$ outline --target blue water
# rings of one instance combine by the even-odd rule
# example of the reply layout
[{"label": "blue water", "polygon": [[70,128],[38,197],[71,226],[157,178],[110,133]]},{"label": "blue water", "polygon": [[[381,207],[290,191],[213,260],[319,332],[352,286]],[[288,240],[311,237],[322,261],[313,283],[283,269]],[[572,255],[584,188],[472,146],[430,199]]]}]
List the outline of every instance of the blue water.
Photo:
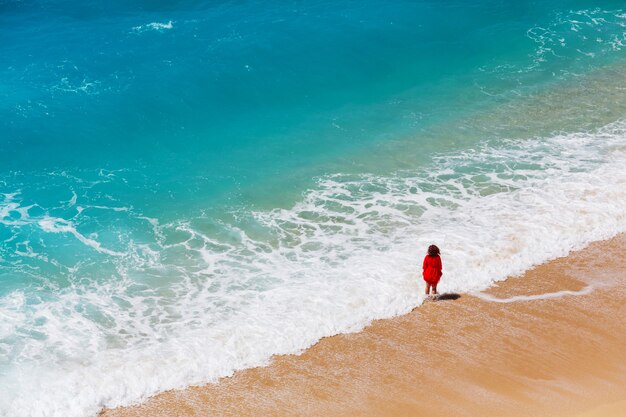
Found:
[{"label": "blue water", "polygon": [[[568,192],[588,190],[602,174],[613,178],[614,151],[622,146],[626,100],[618,94],[625,81],[626,9],[620,1],[373,1],[229,1],[121,2],[0,0],[0,380],[8,389],[0,399],[0,415],[90,416],[101,407],[128,403],[161,390],[210,381],[238,369],[263,363],[271,354],[297,351],[330,334],[358,328],[372,319],[398,314],[419,303],[413,258],[429,240],[440,239],[452,257],[448,290],[477,289],[590,241],[621,232],[621,218],[605,206],[624,196],[617,191],[585,207],[559,206],[563,177],[578,185]],[[516,222],[519,239],[513,247],[500,233],[472,229],[481,222],[480,207],[486,220],[526,211]],[[541,258],[528,253],[542,233],[528,225],[545,215],[551,240]],[[164,357],[174,358],[157,372],[122,368],[125,356],[145,363]],[[85,381],[88,391],[54,389],[52,380]],[[233,354],[234,342],[224,342],[223,333],[235,332],[250,345]],[[505,248],[513,259],[484,263]],[[556,196],[551,203],[536,202],[548,188]],[[525,192],[533,196],[534,204],[517,205]],[[572,222],[550,220],[558,211]],[[288,308],[306,304],[299,316]]]}]

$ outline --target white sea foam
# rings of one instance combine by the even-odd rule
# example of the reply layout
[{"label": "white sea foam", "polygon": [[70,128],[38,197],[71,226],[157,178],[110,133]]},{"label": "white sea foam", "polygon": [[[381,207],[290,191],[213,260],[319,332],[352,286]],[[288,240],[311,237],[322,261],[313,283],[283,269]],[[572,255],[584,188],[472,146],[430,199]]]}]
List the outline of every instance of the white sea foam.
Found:
[{"label": "white sea foam", "polygon": [[577,291],[569,290],[563,290],[555,292],[546,293],[530,295],[519,295],[503,298],[496,297],[489,294],[481,293],[480,292],[471,294],[485,301],[499,303],[510,303],[527,301],[546,300],[561,298],[565,296],[581,296],[590,294],[594,288],[591,284]]},{"label": "white sea foam", "polygon": [[[441,291],[479,292],[498,280],[597,240],[608,238],[626,229],[626,123],[617,122],[595,132],[487,144],[475,149],[437,156],[426,170],[400,172],[390,177],[367,175],[336,175],[325,177],[292,208],[250,213],[248,221],[254,226],[226,225],[220,234],[213,234],[192,219],[167,223],[129,211],[111,211],[112,215],[131,216],[153,234],[150,242],[127,241],[128,250],[107,252],[99,242],[78,232],[76,224],[46,215],[27,223],[53,235],[66,234],[115,263],[117,275],[106,281],[78,280],[52,294],[17,290],[0,299],[0,385],[0,416],[87,416],[103,408],[136,402],[159,391],[216,380],[239,369],[265,364],[271,355],[300,352],[324,336],[359,330],[373,320],[406,313],[423,301],[419,269],[423,249],[434,242],[443,249],[444,275],[440,287]],[[0,201],[0,212],[8,219],[18,207],[14,196]]]},{"label": "white sea foam", "polygon": [[55,218],[45,217],[38,221],[38,224],[42,231],[50,233],[67,233],[72,235],[81,242],[99,252],[113,256],[124,256],[124,253],[115,251],[105,248],[96,240],[89,238],[78,232],[72,222],[63,219]]},{"label": "white sea foam", "polygon": [[533,71],[546,67],[546,64],[562,59],[574,51],[591,58],[616,51],[621,49],[625,34],[620,32],[621,28],[626,27],[626,16],[618,10],[605,10],[598,8],[593,9],[573,10],[565,13],[558,13],[553,20],[543,27],[538,26],[529,28],[525,35],[537,45],[531,56],[533,64],[523,67],[518,67],[514,65],[500,65],[488,71],[503,73],[514,73]]},{"label": "white sea foam", "polygon": [[171,20],[165,23],[155,22],[153,22],[144,25],[140,25],[132,28],[133,31],[138,32],[142,32],[150,30],[156,31],[160,31],[169,30],[173,28],[173,23]]}]

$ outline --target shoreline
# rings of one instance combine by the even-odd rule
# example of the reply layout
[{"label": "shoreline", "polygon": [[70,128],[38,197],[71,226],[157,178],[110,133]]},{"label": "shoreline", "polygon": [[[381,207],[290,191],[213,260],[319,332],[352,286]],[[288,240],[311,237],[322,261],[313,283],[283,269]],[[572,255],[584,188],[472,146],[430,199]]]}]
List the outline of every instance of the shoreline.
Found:
[{"label": "shoreline", "polygon": [[490,417],[547,416],[613,417],[626,412],[626,362],[623,357],[626,345],[626,261],[622,255],[626,249],[626,233],[612,239],[593,243],[581,250],[538,266],[524,273],[522,277],[510,277],[486,291],[487,298],[464,294],[421,305],[408,314],[390,319],[377,320],[360,332],[324,338],[300,355],[274,356],[268,366],[243,370],[212,384],[161,393],[138,405],[104,410],[100,417],[272,415],[472,416]]}]

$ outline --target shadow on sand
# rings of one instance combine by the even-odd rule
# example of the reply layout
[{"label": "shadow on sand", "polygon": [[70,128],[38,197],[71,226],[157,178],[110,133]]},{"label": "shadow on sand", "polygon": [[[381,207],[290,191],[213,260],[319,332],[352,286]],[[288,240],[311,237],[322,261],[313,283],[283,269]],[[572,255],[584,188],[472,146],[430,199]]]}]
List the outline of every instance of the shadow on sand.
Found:
[{"label": "shadow on sand", "polygon": [[455,300],[460,299],[461,295],[457,293],[442,293],[444,294],[440,294],[435,297],[434,297],[433,301],[442,301]]}]

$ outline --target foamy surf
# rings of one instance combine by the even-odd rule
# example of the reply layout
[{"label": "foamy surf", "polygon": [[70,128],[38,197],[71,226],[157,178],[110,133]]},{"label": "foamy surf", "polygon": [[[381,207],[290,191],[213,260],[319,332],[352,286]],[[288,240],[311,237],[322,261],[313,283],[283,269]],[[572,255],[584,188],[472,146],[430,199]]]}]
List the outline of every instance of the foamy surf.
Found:
[{"label": "foamy surf", "polygon": [[511,297],[501,298],[480,292],[472,293],[472,295],[485,301],[505,304],[509,303],[531,301],[556,299],[568,296],[581,296],[590,294],[593,291],[594,287],[589,285],[583,288],[583,289],[575,291],[571,290],[563,290],[554,292],[530,295],[516,295]]},{"label": "foamy surf", "polygon": [[[419,269],[423,249],[433,241],[443,249],[444,276],[439,288],[445,292],[476,292],[488,288],[492,283],[600,239],[605,239],[626,230],[626,122],[616,122],[597,131],[515,141],[487,142],[475,149],[436,155],[431,165],[417,171],[402,171],[391,177],[340,174],[324,177],[291,209],[241,213],[242,225],[224,225],[224,231],[214,235],[201,227],[201,218],[166,223],[131,210],[110,210],[112,216],[127,216],[152,237],[148,242],[119,237],[127,248],[106,249],[97,236],[78,233],[85,212],[79,210],[69,225],[20,201],[20,193],[6,194],[0,206],[3,219],[19,234],[23,227],[46,236],[65,234],[115,266],[115,277],[103,280],[75,279],[72,284],[45,295],[18,289],[0,299],[0,350],[2,357],[0,416],[83,416],[96,414],[100,409],[137,402],[160,391],[213,381],[241,369],[266,364],[272,355],[301,352],[324,336],[360,330],[373,320],[406,313],[423,301]],[[80,262],[72,276],[82,276]],[[160,284],[145,285],[150,278]],[[72,206],[83,204],[72,197]]]},{"label": "foamy surf", "polygon": [[172,29],[174,27],[173,22],[170,20],[164,23],[160,22],[153,22],[143,25],[136,26],[132,28],[132,31],[139,33],[147,31],[155,31],[159,32]]}]

